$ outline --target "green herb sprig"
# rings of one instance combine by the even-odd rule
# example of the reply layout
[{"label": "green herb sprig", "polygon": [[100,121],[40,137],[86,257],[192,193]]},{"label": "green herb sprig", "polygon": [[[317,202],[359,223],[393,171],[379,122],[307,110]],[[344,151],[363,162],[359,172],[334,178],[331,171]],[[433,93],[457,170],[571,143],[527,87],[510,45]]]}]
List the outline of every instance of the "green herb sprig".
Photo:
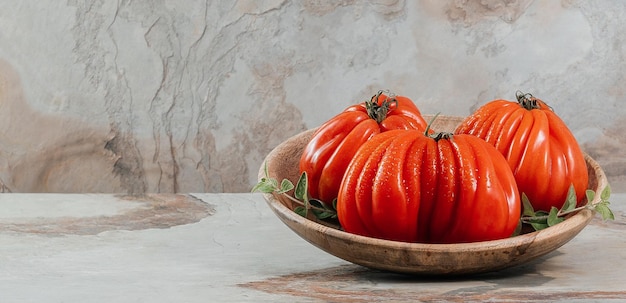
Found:
[{"label": "green herb sprig", "polygon": [[523,209],[520,224],[529,224],[536,230],[540,230],[557,224],[565,220],[565,217],[570,214],[585,209],[590,209],[600,214],[603,220],[614,220],[614,215],[609,207],[610,203],[609,200],[611,193],[610,185],[607,185],[600,194],[600,201],[596,203],[592,203],[597,192],[589,189],[585,192],[587,200],[587,204],[577,207],[577,198],[573,185],[570,186],[566,199],[561,208],[552,207],[549,212],[540,210],[535,212],[527,196],[523,192],[521,197]]},{"label": "green herb sprig", "polygon": [[[298,181],[295,186],[289,179],[283,179],[279,184],[277,179],[269,177],[267,166],[266,162],[264,165],[264,177],[252,188],[252,192],[273,193],[284,195],[286,197],[299,205],[294,208],[294,212],[304,217],[308,217],[309,211],[313,213],[315,217],[321,220],[328,219],[337,219],[336,206],[336,199],[333,200],[331,208],[321,201],[317,199],[310,198],[308,194],[308,180],[306,172],[303,172],[300,176]],[[287,193],[294,189],[293,196],[292,196]]]}]

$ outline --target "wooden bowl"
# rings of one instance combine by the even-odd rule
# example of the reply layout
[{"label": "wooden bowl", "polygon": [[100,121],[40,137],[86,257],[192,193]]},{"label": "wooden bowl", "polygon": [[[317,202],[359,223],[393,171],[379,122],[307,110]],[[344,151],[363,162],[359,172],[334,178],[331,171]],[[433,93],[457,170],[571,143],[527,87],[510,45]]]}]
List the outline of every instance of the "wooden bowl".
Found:
[{"label": "wooden bowl", "polygon": [[[594,212],[586,209],[578,212],[557,225],[538,231],[531,232],[505,239],[479,242],[456,244],[431,244],[398,242],[361,236],[342,231],[339,226],[320,221],[313,217],[305,218],[292,211],[297,205],[282,195],[264,194],[267,203],[280,220],[302,238],[319,248],[341,259],[370,268],[401,273],[425,275],[459,275],[489,272],[519,265],[550,253],[565,244],[577,235],[593,218]],[[287,139],[268,154],[265,160],[269,176],[280,181],[285,178],[290,180],[295,184],[299,177],[298,163],[303,150],[315,130],[311,129]],[[600,166],[589,156],[585,154],[589,175],[589,188],[596,191],[595,199],[600,199],[600,193],[607,185],[607,179]],[[461,121],[461,117],[439,116],[433,126],[434,130],[441,131],[451,131]],[[259,171],[259,179],[264,176],[263,165]]]}]

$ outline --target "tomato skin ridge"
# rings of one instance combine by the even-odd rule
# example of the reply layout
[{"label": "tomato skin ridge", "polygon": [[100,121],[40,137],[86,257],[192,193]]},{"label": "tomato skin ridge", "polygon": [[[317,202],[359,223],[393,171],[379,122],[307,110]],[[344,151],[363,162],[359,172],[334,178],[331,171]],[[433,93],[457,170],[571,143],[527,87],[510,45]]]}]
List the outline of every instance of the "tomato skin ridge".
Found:
[{"label": "tomato skin ridge", "polygon": [[514,112],[516,108],[509,105],[511,103],[507,103],[501,102],[503,103],[501,113],[500,115],[496,115],[495,110],[490,111],[490,116],[492,116],[494,120],[489,121],[489,124],[493,126],[489,127],[489,125],[483,125],[485,133],[483,137],[485,141],[491,142],[495,142],[498,138],[498,134],[501,133],[504,125],[504,121],[506,121],[510,115]]},{"label": "tomato skin ridge", "polygon": [[[372,204],[373,208],[371,222],[377,232],[375,235],[379,237],[385,237],[392,240],[405,241],[414,241],[414,229],[411,222],[416,223],[416,219],[408,217],[408,208],[406,204],[400,201],[407,201],[406,192],[402,186],[402,175],[405,157],[407,152],[410,147],[410,141],[405,140],[410,132],[393,132],[398,134],[387,142],[385,150],[381,159],[378,163],[378,167],[372,189]],[[403,235],[395,239],[394,235]],[[398,162],[398,158],[403,159]],[[388,206],[393,203],[393,207]]]},{"label": "tomato skin ridge", "polygon": [[313,135],[310,141],[305,148],[300,159],[299,167],[300,173],[307,172],[309,197],[320,200],[328,206],[332,206],[332,202],[337,196],[342,178],[350,160],[355,154],[357,149],[373,136],[395,129],[413,129],[425,131],[427,124],[418,108],[411,99],[401,96],[388,97],[380,91],[368,101],[347,107],[344,111],[333,117],[321,125]]},{"label": "tomato skin ridge", "polygon": [[[449,198],[453,201],[460,200],[468,202],[466,199],[471,199],[471,194],[468,195],[467,189],[462,182],[467,179],[466,172],[468,168],[473,170],[473,167],[466,167],[471,163],[467,163],[463,160],[467,157],[459,148],[458,143],[464,143],[463,137],[455,136],[453,138],[439,141],[437,143],[444,146],[449,149],[448,160],[444,158],[442,162],[452,162],[452,167],[454,167],[454,173],[450,173],[447,177],[454,180],[454,190],[455,196]],[[462,224],[466,220],[455,219],[446,223],[448,227],[441,229],[445,232],[440,236],[436,243],[455,243],[460,241],[465,236]],[[448,215],[449,218],[458,218],[459,215],[468,216],[472,213],[468,211],[472,203],[452,203]],[[442,175],[446,175],[447,169],[441,172]]]},{"label": "tomato skin ridge", "polygon": [[[515,173],[516,179],[521,192],[527,195],[530,201],[539,209],[545,209],[546,206],[542,203],[543,199],[550,201],[554,198],[545,195],[551,192],[548,187],[552,169],[549,156],[550,147],[549,134],[547,131],[548,122],[546,117],[541,111],[535,110],[530,112],[534,119],[533,127],[530,129],[530,133],[524,154],[520,160],[518,169]],[[544,167],[545,169],[537,171],[536,167]],[[540,196],[536,195],[536,192],[545,193]],[[551,208],[547,206],[547,210]]]},{"label": "tomato skin ridge", "polygon": [[[586,164],[582,151],[571,131],[549,105],[529,94],[524,94],[517,97],[522,96],[524,102],[528,108],[523,107],[522,102],[504,101],[500,99],[489,102],[464,119],[455,130],[455,134],[465,133],[478,136],[494,146],[505,156],[514,174],[520,193],[526,194],[535,210],[549,211],[551,207],[560,207],[565,200],[570,184],[575,186],[578,207],[582,204],[588,184],[588,176]],[[499,117],[494,118],[490,117],[486,113]],[[515,108],[514,112],[510,112],[511,108]]]},{"label": "tomato skin ridge", "polygon": [[[510,223],[519,219],[520,201],[513,175],[503,155],[483,140],[470,135],[453,135],[435,139],[415,130],[393,130],[375,136],[361,147],[349,165],[341,185],[337,203],[338,218],[345,231],[365,236],[405,242],[440,243],[457,243],[496,239],[510,236],[517,225],[510,227]],[[510,183],[507,188],[513,192],[499,193],[506,187],[499,184],[499,171],[509,176],[503,180]],[[498,159],[497,165],[483,165],[479,161],[491,161],[492,157]],[[504,199],[508,197],[517,197],[513,202]],[[480,171],[486,168],[495,172]],[[515,209],[509,209],[512,202]],[[490,153],[483,151],[489,147]],[[479,144],[482,148],[472,147]]]},{"label": "tomato skin ridge", "polygon": [[354,233],[362,235],[367,235],[373,233],[361,219],[371,217],[371,196],[366,195],[367,189],[373,188],[370,181],[374,178],[372,171],[369,167],[375,158],[375,163],[379,162],[385,147],[385,140],[389,140],[393,138],[387,131],[372,138],[372,140],[381,144],[370,144],[361,146],[360,150],[350,162],[339,189],[337,204],[337,212],[340,223],[345,229],[350,229]]},{"label": "tomato skin ridge", "polygon": [[488,131],[486,136],[484,139],[485,141],[490,142],[495,146],[499,145],[500,138],[503,138],[502,134],[507,131],[507,127],[512,127],[508,123],[512,116],[515,116],[515,108],[512,108],[508,110],[503,110],[499,118],[495,113],[491,114],[495,116],[493,124],[494,126]]},{"label": "tomato skin ridge", "polygon": [[510,155],[511,151],[510,146],[510,137],[518,131],[523,119],[523,115],[516,114],[513,110],[504,123],[502,127],[502,131],[497,136],[495,141],[493,144],[497,150],[501,152],[506,158]]},{"label": "tomato skin ridge", "polygon": [[[388,114],[388,118],[380,123],[381,130],[382,132],[396,129],[410,129],[425,130],[427,125],[416,105],[408,98],[401,96],[396,96],[395,98],[399,104]],[[399,119],[395,119],[399,118],[402,120],[395,123],[390,123]]]},{"label": "tomato skin ridge", "polygon": [[371,125],[376,123],[370,119],[366,119],[357,124],[334,149],[334,151],[325,163],[319,176],[317,196],[323,201],[331,201],[337,196],[339,189],[335,184],[340,184],[343,175],[352,157],[357,151],[360,146],[375,135],[380,133],[379,129]]},{"label": "tomato skin ridge", "polygon": [[[307,181],[311,184],[317,184],[319,183],[323,168],[338,146],[347,136],[346,129],[350,129],[352,125],[360,123],[367,118],[357,112],[345,112],[338,115],[336,119],[332,119],[323,124],[313,135],[303,152],[302,157],[299,163],[301,172],[306,170],[309,180]],[[316,186],[309,186],[308,190],[311,197],[319,197],[318,192],[320,187]]]},{"label": "tomato skin ridge", "polygon": [[439,160],[437,142],[434,140],[421,140],[423,145],[425,146],[421,154],[420,162],[418,175],[420,175],[421,181],[420,193],[421,199],[418,215],[418,233],[417,242],[429,243],[430,241],[431,221],[435,218],[433,213],[435,208],[436,200],[438,196],[440,185],[438,177],[439,173]]},{"label": "tomato skin ridge", "polygon": [[522,108],[517,109],[518,114],[523,115],[518,130],[509,142],[508,158],[508,162],[515,176],[519,170],[519,166],[520,162],[524,159],[524,156],[527,151],[527,143],[529,140],[534,123],[534,118],[532,115],[524,116],[526,110]]},{"label": "tomato skin ridge", "polygon": [[[489,200],[502,200],[507,201],[506,205],[498,203],[490,203],[489,209],[492,211],[492,215],[487,217],[485,212],[474,211],[474,217],[482,222],[486,223],[482,225],[485,230],[500,228],[502,233],[512,232],[516,229],[521,213],[521,199],[519,194],[514,176],[511,172],[505,173],[501,170],[495,168],[499,166],[501,167],[509,164],[501,153],[494,147],[490,145],[472,144],[473,154],[478,155],[475,159],[487,157],[493,161],[476,162],[476,166],[482,166],[476,171],[483,172],[478,178],[478,187],[483,186],[484,190],[480,188],[476,190],[477,194],[475,198],[477,202]],[[491,216],[496,216],[500,218],[507,218],[509,219],[504,226],[496,226],[489,224],[493,218]],[[479,138],[471,137],[472,141]],[[484,240],[492,240],[489,237]]]},{"label": "tomato skin ridge", "polygon": [[457,180],[454,176],[456,175],[456,165],[454,165],[454,156],[451,149],[449,140],[441,140],[436,142],[437,154],[437,161],[438,175],[437,173],[438,194],[432,209],[432,217],[437,219],[430,221],[429,230],[430,230],[428,242],[438,243],[444,238],[451,223],[454,220],[453,215],[455,196],[458,191]]},{"label": "tomato skin ridge", "polygon": [[549,127],[551,131],[550,134],[554,141],[558,142],[558,146],[567,147],[562,149],[563,153],[563,158],[567,164],[567,175],[574,185],[577,197],[579,197],[578,206],[582,206],[582,201],[581,197],[584,197],[589,178],[586,162],[584,158],[582,150],[578,144],[567,144],[567,142],[576,142],[576,139],[559,116],[551,110],[546,112],[546,114],[549,118]]},{"label": "tomato skin ridge", "polygon": [[[458,193],[458,199],[466,203],[459,203],[459,206],[454,208],[453,223],[448,236],[444,241],[452,243],[459,242],[468,237],[471,230],[467,223],[468,220],[463,220],[462,217],[466,216],[475,219],[475,196],[478,186],[478,178],[474,173],[478,168],[476,164],[471,146],[465,135],[455,136],[449,140],[451,144],[452,150],[455,156],[456,165],[459,169],[456,175],[458,180],[456,184],[459,184]],[[461,145],[466,148],[460,148]]]}]

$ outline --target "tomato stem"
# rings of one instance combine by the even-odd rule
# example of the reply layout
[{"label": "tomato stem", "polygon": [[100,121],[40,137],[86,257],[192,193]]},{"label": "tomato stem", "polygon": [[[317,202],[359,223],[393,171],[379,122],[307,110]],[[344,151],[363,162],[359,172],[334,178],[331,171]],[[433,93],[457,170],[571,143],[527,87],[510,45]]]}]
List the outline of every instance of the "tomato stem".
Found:
[{"label": "tomato stem", "polygon": [[428,123],[426,128],[424,132],[425,135],[428,136],[430,135],[431,127],[434,122],[440,114],[440,112],[437,112],[430,120]]},{"label": "tomato stem", "polygon": [[424,135],[433,139],[436,141],[438,141],[442,139],[450,139],[453,135],[452,133],[446,132],[442,132],[431,134],[430,135],[431,127],[432,125],[437,118],[440,114],[440,112],[437,112],[428,123],[426,128],[424,132]]},{"label": "tomato stem", "polygon": [[392,106],[394,103],[397,107],[397,100],[391,96],[388,96],[379,106],[378,101],[379,97],[384,93],[381,89],[377,94],[373,96],[370,100],[365,102],[366,109],[369,117],[377,121],[377,123],[381,123],[387,116],[388,113],[393,109]]},{"label": "tomato stem", "polygon": [[531,95],[533,94],[528,93],[524,93],[520,91],[516,91],[516,98],[519,104],[524,108],[528,110],[537,109],[541,108],[536,98]]}]

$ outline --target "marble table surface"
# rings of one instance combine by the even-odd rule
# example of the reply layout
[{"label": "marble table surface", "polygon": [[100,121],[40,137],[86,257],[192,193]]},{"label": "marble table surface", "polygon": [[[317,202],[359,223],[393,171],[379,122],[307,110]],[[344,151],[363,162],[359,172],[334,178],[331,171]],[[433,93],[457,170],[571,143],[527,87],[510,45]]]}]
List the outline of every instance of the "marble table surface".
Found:
[{"label": "marble table surface", "polygon": [[260,194],[158,194],[135,197],[107,194],[0,194],[0,302],[381,302],[462,302],[483,301],[538,302],[620,302],[626,300],[626,194],[614,193],[610,200],[617,220],[605,223],[596,217],[576,238],[552,253],[530,263],[498,272],[463,278],[434,278],[407,276],[367,269],[347,262],[325,253],[300,238],[279,221],[271,211]]}]

